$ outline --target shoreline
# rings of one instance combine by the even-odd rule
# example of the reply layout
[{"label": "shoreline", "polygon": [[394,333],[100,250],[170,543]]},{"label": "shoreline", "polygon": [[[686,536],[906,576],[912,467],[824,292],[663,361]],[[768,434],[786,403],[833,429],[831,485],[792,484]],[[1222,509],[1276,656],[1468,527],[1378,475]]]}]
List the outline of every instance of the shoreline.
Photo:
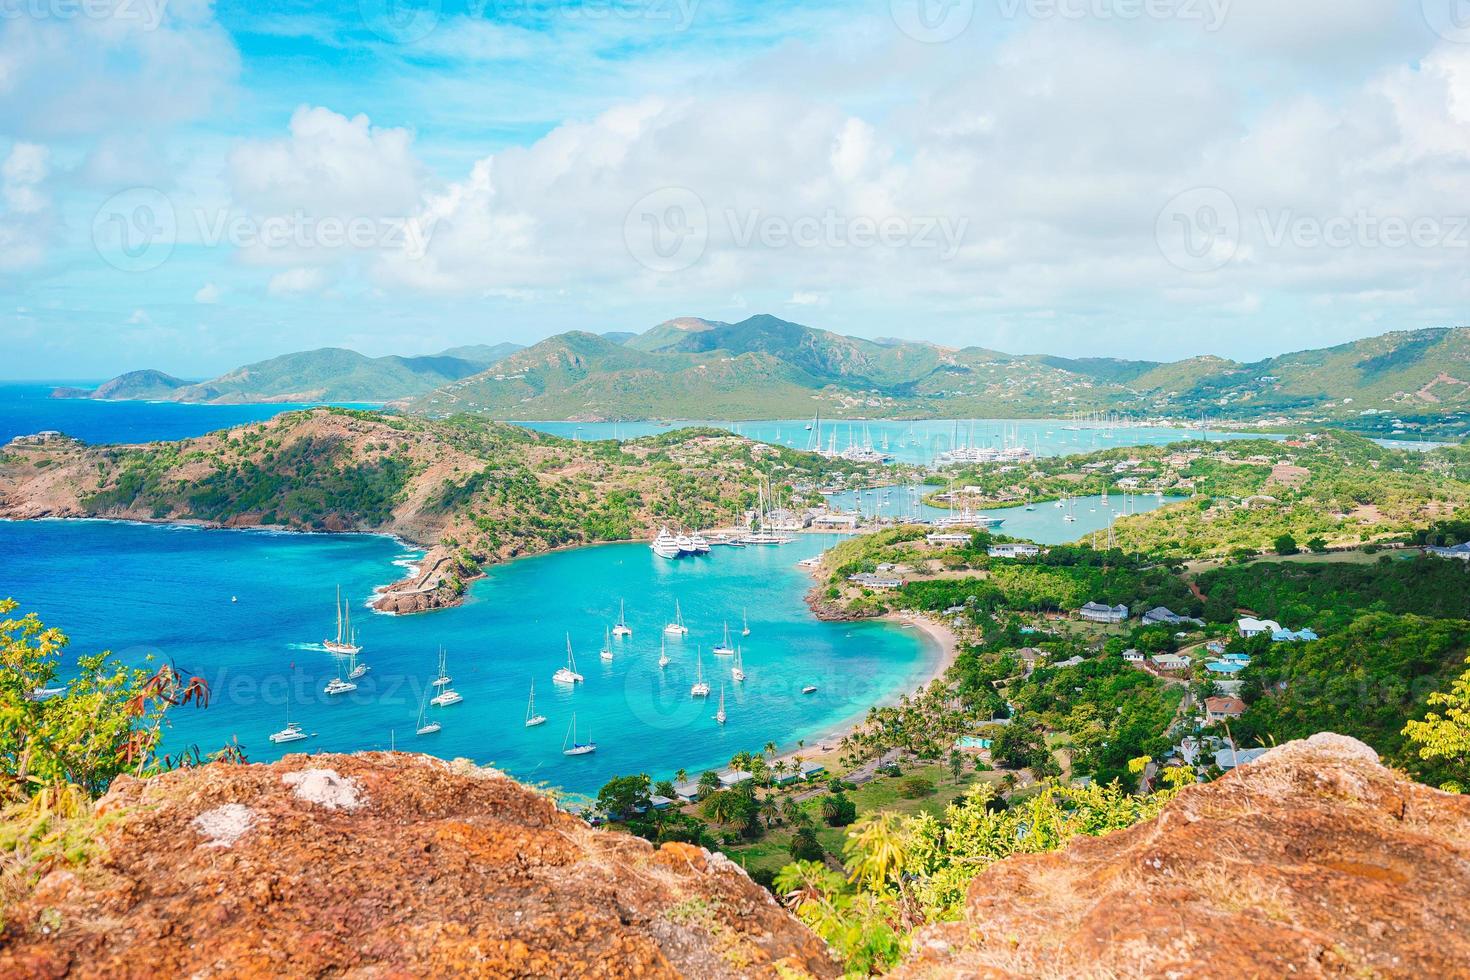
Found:
[{"label": "shoreline", "polygon": [[[862,621],[887,623],[901,629],[908,627],[918,631],[923,637],[924,646],[934,653],[926,669],[870,706],[889,706],[903,696],[942,679],[958,658],[959,639],[951,628],[928,616],[912,613],[890,613]],[[826,727],[803,739],[805,745],[795,748],[795,739],[784,742],[771,762],[780,760],[790,761],[798,755],[806,762],[820,761],[832,772],[832,763],[841,751],[836,744],[866,723],[866,707],[862,712]]]}]

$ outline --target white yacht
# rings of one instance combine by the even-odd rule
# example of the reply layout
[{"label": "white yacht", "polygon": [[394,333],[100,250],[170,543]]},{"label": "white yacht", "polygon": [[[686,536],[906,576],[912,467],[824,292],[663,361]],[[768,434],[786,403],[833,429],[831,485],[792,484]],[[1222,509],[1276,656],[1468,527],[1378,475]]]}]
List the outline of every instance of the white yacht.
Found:
[{"label": "white yacht", "polygon": [[742,611],[742,631],[741,635],[744,637],[748,637],[751,631],[748,625],[748,618],[744,609]]},{"label": "white yacht", "polygon": [[283,743],[306,739],[309,737],[302,729],[298,723],[288,722],[286,727],[282,730],[269,736],[269,740],[274,743]]},{"label": "white yacht", "polygon": [[611,662],[614,658],[612,647],[611,632],[605,628],[605,640],[603,648],[600,651],[600,659],[605,662]]},{"label": "white yacht", "polygon": [[678,558],[682,554],[676,538],[664,527],[654,539],[650,546],[654,554],[661,558],[670,559]]},{"label": "white yacht", "polygon": [[731,645],[728,623],[727,621],[724,626],[724,637],[720,644],[716,645],[712,651],[715,656],[734,656],[735,650]]},{"label": "white yacht", "polygon": [[563,755],[570,756],[578,756],[592,753],[596,751],[596,743],[590,740],[586,742],[578,742],[576,732],[576,717],[574,712],[567,735],[564,739]]},{"label": "white yacht", "polygon": [[446,660],[446,653],[441,649],[440,653],[439,674],[433,683],[434,688],[439,689],[439,693],[431,699],[430,704],[441,707],[459,703],[464,699],[450,687],[452,681],[447,673]]},{"label": "white yacht", "polygon": [[613,637],[631,637],[633,632],[630,627],[626,624],[625,611],[625,602],[620,599],[620,614],[617,622],[612,630]]},{"label": "white yacht", "polygon": [[684,636],[688,634],[688,629],[684,624],[680,607],[678,600],[676,599],[675,619],[664,627],[664,633],[668,635]]},{"label": "white yacht", "polygon": [[442,730],[442,725],[436,720],[426,720],[427,701],[421,697],[421,702],[418,720],[416,730],[416,735],[421,736],[433,734]]},{"label": "white yacht", "polygon": [[715,718],[718,724],[723,725],[726,723],[727,717],[725,709],[725,694],[723,684],[722,685],[719,706]]},{"label": "white yacht", "polygon": [[743,666],[741,650],[737,647],[734,662],[731,671],[732,680],[737,683],[742,682],[747,678]]},{"label": "white yacht", "polygon": [[532,679],[525,722],[525,727],[535,727],[544,724],[547,720],[545,716],[536,713],[534,699],[534,679]]},{"label": "white yacht", "polygon": [[710,685],[704,681],[702,674],[702,650],[697,661],[697,669],[696,682],[691,688],[691,697],[708,697],[710,693]]},{"label": "white yacht", "polygon": [[666,643],[661,637],[661,653],[658,661],[658,665],[661,669],[667,667],[671,661],[666,651]]},{"label": "white yacht", "polygon": [[808,685],[802,688],[801,694],[808,695],[816,692],[818,688],[814,685]]},{"label": "white yacht", "polygon": [[553,676],[554,682],[564,684],[576,684],[584,681],[584,676],[577,672],[571,645],[570,638],[568,633],[566,642],[567,646],[567,664],[556,671]]},{"label": "white yacht", "polygon": [[707,554],[711,551],[709,541],[700,533],[696,532],[690,536],[689,540],[691,544],[693,553],[698,554]]},{"label": "white yacht", "polygon": [[342,601],[340,585],[337,590],[336,612],[337,624],[335,639],[329,639],[323,640],[323,645],[328,652],[343,654],[355,654],[361,651],[361,647],[355,643],[355,635],[352,630],[350,622],[350,606]]},{"label": "white yacht", "polygon": [[692,538],[686,534],[680,533],[675,538],[675,543],[681,555],[690,555],[696,553],[695,545]]},{"label": "white yacht", "polygon": [[324,694],[331,696],[345,694],[357,690],[357,685],[338,677],[330,680],[324,687]]},{"label": "white yacht", "polygon": [[371,669],[368,665],[357,662],[356,655],[352,654],[349,661],[350,668],[347,676],[349,680],[356,680],[361,678]]}]

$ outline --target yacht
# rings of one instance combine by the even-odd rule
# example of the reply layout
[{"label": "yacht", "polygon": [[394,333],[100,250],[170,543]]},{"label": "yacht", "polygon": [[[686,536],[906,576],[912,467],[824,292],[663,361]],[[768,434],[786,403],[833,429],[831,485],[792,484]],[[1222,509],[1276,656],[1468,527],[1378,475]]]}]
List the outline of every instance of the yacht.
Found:
[{"label": "yacht", "polygon": [[525,727],[535,727],[544,724],[547,720],[545,716],[536,713],[534,699],[534,679],[532,679],[525,722]]},{"label": "yacht", "polygon": [[442,725],[436,720],[430,720],[426,721],[427,702],[421,698],[420,710],[416,730],[416,735],[421,736],[433,734],[442,730]]},{"label": "yacht", "polygon": [[731,646],[728,622],[724,624],[724,637],[720,644],[714,647],[712,652],[716,656],[733,656],[736,650]]},{"label": "yacht", "polygon": [[625,613],[625,602],[620,599],[620,614],[617,622],[612,630],[613,637],[631,637],[633,632],[630,627],[626,624]]},{"label": "yacht", "polygon": [[732,680],[737,683],[742,682],[746,679],[746,674],[743,668],[742,656],[739,648],[737,648],[733,665],[731,671]]},{"label": "yacht", "polygon": [[554,682],[565,684],[576,684],[584,681],[584,676],[577,672],[571,645],[570,638],[568,633],[566,642],[567,646],[567,664],[556,671],[553,676]]},{"label": "yacht", "polygon": [[357,685],[338,677],[330,680],[324,687],[324,694],[331,696],[345,694],[357,690]]},{"label": "yacht", "polygon": [[808,685],[802,688],[801,694],[808,695],[816,692],[818,688],[814,685]]},{"label": "yacht", "polygon": [[718,724],[723,725],[726,723],[727,717],[725,709],[725,694],[723,684],[722,686],[719,705],[715,718]]},{"label": "yacht", "polygon": [[576,756],[590,754],[596,751],[596,743],[590,740],[584,743],[577,741],[576,730],[576,717],[574,712],[567,735],[564,739],[563,755],[570,756]]},{"label": "yacht", "polygon": [[433,705],[441,707],[459,703],[464,699],[450,687],[452,681],[447,673],[446,664],[446,653],[441,649],[440,653],[439,676],[433,681],[433,685],[440,692],[429,701]]},{"label": "yacht", "polygon": [[681,611],[678,600],[676,598],[676,607],[674,620],[665,626],[664,633],[670,635],[684,636],[689,632],[683,621]]},{"label": "yacht", "polygon": [[600,659],[605,662],[611,662],[614,657],[610,630],[605,629],[605,640],[603,648],[600,651]]},{"label": "yacht", "polygon": [[342,601],[340,586],[337,591],[336,613],[337,625],[335,639],[327,639],[323,641],[323,645],[328,652],[343,654],[355,654],[361,651],[361,647],[355,643],[355,635],[352,630],[350,622],[350,606]]},{"label": "yacht", "polygon": [[654,554],[661,558],[670,559],[678,558],[682,553],[676,538],[664,527],[654,539],[650,546]]},{"label": "yacht", "polygon": [[710,687],[708,683],[704,681],[702,674],[702,651],[697,662],[697,669],[696,682],[691,688],[691,697],[708,697],[710,693]]},{"label": "yacht", "polygon": [[666,651],[666,642],[661,638],[661,653],[658,661],[658,665],[661,669],[666,667],[671,661]]},{"label": "yacht", "polygon": [[675,538],[676,545],[681,555],[691,555],[695,553],[695,548],[692,538],[688,535],[681,532]]},{"label": "yacht", "polygon": [[269,736],[269,740],[274,743],[283,743],[306,739],[309,737],[302,729],[298,723],[288,722],[284,729]]},{"label": "yacht", "polygon": [[741,635],[744,637],[748,637],[751,631],[748,625],[748,618],[744,609],[742,611],[742,631]]},{"label": "yacht", "polygon": [[707,539],[701,533],[697,532],[691,535],[689,539],[692,547],[693,553],[698,554],[708,554],[710,551],[710,545]]},{"label": "yacht", "polygon": [[355,680],[359,679],[369,672],[370,668],[368,665],[357,662],[355,653],[349,659],[350,668],[347,676],[349,680]]}]

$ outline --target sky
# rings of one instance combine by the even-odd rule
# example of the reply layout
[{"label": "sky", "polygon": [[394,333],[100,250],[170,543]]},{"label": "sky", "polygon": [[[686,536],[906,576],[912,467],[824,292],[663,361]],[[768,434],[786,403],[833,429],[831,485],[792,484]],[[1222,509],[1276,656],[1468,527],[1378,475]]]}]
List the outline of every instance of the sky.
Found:
[{"label": "sky", "polygon": [[96,378],[146,366],[198,378],[285,351],[343,345],[372,355],[425,353],[464,343],[532,342],[567,329],[640,331],[678,315],[733,321],[760,312],[843,333],[1032,353],[1167,359],[1210,353],[1246,360],[1403,329],[1463,325],[1470,254],[1470,3],[1462,0],[851,0],[0,0],[0,378]]}]

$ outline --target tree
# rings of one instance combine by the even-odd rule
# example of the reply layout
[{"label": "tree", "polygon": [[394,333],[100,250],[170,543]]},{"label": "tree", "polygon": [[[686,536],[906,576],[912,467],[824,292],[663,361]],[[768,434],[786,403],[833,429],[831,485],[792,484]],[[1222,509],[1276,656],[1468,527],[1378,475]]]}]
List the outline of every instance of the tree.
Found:
[{"label": "tree", "polygon": [[953,780],[957,783],[964,770],[965,756],[958,748],[953,748],[950,752],[948,760],[948,764]]},{"label": "tree", "polygon": [[[105,653],[78,657],[77,672],[60,695],[39,697],[36,692],[53,689],[60,669],[60,654],[69,641],[59,630],[45,627],[33,613],[18,619],[0,619],[0,757],[5,785],[0,785],[0,801],[43,795],[52,798],[97,798],[124,771],[141,777],[160,770],[203,761],[196,750],[173,757],[156,755],[167,711],[183,705],[208,706],[208,684],[168,663],[151,672],[131,667]],[[237,746],[227,746],[212,758],[244,759]],[[12,599],[0,599],[0,618],[17,609]]]},{"label": "tree", "polygon": [[824,798],[820,807],[821,814],[825,822],[830,826],[836,827],[847,826],[856,818],[856,805],[842,793],[835,793]]},{"label": "tree", "polygon": [[1445,709],[1441,712],[1429,712],[1422,721],[1410,721],[1402,732],[1417,749],[1419,757],[1424,760],[1444,763],[1453,775],[1442,784],[1442,788],[1454,792],[1463,792],[1470,783],[1470,669],[1456,679],[1448,692],[1435,692],[1426,699],[1429,707]]},{"label": "tree", "polygon": [[788,847],[789,852],[795,861],[822,861],[826,853],[820,843],[813,828],[809,826],[803,826],[797,829]]},{"label": "tree", "polygon": [[674,779],[675,783],[680,784],[687,782],[688,778],[687,769],[681,768],[676,771]]},{"label": "tree", "polygon": [[713,793],[703,801],[702,810],[705,816],[716,823],[733,824],[741,820],[744,815],[747,799],[740,794],[728,790]]},{"label": "tree", "polygon": [[719,774],[712,770],[708,770],[702,773],[698,782],[699,793],[702,798],[720,789],[721,785]]},{"label": "tree", "polygon": [[615,777],[607,782],[600,790],[596,799],[598,809],[612,818],[617,819],[650,808],[650,777],[646,774]]},{"label": "tree", "polygon": [[674,783],[668,780],[661,780],[654,785],[654,794],[670,799],[674,799],[677,796]]},{"label": "tree", "polygon": [[1326,540],[1318,535],[1309,539],[1306,544],[1307,548],[1314,553],[1322,553],[1326,552],[1328,548],[1328,544]]},{"label": "tree", "polygon": [[1299,548],[1295,538],[1290,533],[1283,533],[1275,539],[1274,546],[1276,552],[1280,555],[1294,555],[1299,553]]}]

